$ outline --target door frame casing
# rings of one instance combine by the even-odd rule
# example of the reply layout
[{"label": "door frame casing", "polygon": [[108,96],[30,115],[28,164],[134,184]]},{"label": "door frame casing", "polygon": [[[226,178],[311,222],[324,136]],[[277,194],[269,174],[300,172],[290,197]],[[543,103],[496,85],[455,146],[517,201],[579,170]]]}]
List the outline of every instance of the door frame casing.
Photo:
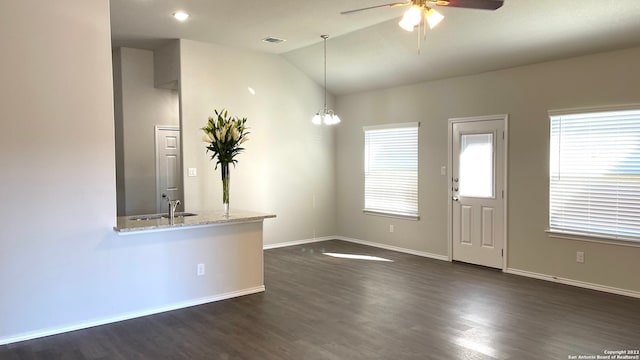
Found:
[{"label": "door frame casing", "polygon": [[503,174],[503,186],[504,196],[502,200],[503,204],[503,232],[504,236],[502,269],[503,273],[507,269],[508,263],[508,206],[508,147],[508,140],[509,136],[508,125],[508,114],[497,114],[499,115],[478,116],[468,117],[452,118],[448,119],[448,170],[447,174],[448,178],[447,183],[448,188],[447,213],[447,217],[448,259],[449,263],[453,261],[453,205],[452,201],[453,193],[453,126],[457,123],[463,123],[500,120],[504,122],[504,138],[503,149],[504,153]]}]

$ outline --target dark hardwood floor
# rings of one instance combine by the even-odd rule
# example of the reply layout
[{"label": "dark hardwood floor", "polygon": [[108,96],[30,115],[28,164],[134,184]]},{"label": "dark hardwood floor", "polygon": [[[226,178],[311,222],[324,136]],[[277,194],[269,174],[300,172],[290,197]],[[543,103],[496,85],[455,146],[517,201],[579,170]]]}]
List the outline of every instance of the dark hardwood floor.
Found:
[{"label": "dark hardwood floor", "polygon": [[[498,271],[465,264],[444,262],[340,241],[328,241],[265,251],[265,274],[267,292],[34,340],[0,346],[0,360],[61,359],[421,359],[568,359],[572,355],[602,355],[605,350],[640,350],[640,300],[506,274]],[[391,261],[345,259],[328,256],[324,252],[377,256]]]}]

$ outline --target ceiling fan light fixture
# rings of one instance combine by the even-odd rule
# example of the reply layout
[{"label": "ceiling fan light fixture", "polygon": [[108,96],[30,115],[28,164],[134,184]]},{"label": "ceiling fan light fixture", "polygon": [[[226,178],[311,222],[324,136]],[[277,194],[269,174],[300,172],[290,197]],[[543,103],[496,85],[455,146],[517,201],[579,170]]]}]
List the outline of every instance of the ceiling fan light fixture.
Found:
[{"label": "ceiling fan light fixture", "polygon": [[415,5],[413,5],[404,13],[402,21],[406,21],[407,24],[413,24],[411,25],[416,26],[421,23],[422,17],[422,7]]},{"label": "ceiling fan light fixture", "polygon": [[503,6],[504,0],[405,0],[403,1],[365,7],[341,12],[341,14],[345,15],[362,11],[386,7],[410,6],[404,13],[402,18],[398,24],[401,28],[409,32],[413,32],[416,27],[418,28],[418,55],[420,52],[420,39],[421,35],[426,41],[427,25],[431,29],[435,28],[444,18],[442,14],[430,7],[433,6],[440,6],[447,7],[492,10],[496,10]]},{"label": "ceiling fan light fixture", "polygon": [[425,12],[425,17],[430,28],[431,29],[435,28],[444,18],[442,14],[435,10],[430,8],[426,8],[428,9]]}]

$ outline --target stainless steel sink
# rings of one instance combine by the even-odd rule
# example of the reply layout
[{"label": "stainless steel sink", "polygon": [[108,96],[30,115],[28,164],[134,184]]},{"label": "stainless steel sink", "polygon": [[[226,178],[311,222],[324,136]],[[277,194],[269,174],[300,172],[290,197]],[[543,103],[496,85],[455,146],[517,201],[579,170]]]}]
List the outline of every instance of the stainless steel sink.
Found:
[{"label": "stainless steel sink", "polygon": [[153,214],[151,215],[144,215],[132,216],[127,219],[134,221],[150,220],[154,220],[163,218],[163,215],[161,214]]},{"label": "stainless steel sink", "polygon": [[[175,218],[181,218],[186,217],[195,216],[198,214],[186,212],[176,212],[175,214]],[[162,216],[162,218],[169,218],[168,214],[161,214]]]},{"label": "stainless steel sink", "polygon": [[[128,217],[128,220],[135,221],[152,220],[167,219],[169,218],[168,214],[164,213],[160,214],[155,214],[139,215]],[[198,215],[198,214],[186,212],[176,212],[175,214],[175,218],[181,218]]]}]

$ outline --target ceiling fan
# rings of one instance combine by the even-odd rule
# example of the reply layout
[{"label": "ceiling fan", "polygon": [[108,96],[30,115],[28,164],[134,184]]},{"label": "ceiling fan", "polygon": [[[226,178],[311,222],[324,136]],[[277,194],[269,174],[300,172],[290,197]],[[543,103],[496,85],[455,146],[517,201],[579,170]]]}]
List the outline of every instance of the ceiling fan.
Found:
[{"label": "ceiling fan", "polygon": [[[355,9],[341,12],[342,15],[378,8],[389,7],[410,6],[399,23],[399,26],[405,30],[411,32],[416,28],[424,27],[424,33],[426,37],[426,24],[431,29],[438,25],[444,18],[442,14],[435,10],[434,7],[442,6],[464,8],[490,10],[498,10],[503,4],[504,0],[409,0],[402,2],[396,2]],[[418,52],[420,52],[420,37],[418,34]]]},{"label": "ceiling fan", "polygon": [[421,0],[423,1],[410,0],[403,2],[396,2],[385,4],[350,10],[341,12],[341,14],[348,14],[371,9],[385,7],[393,7],[410,5],[422,7],[435,6],[442,6],[466,8],[492,10],[496,10],[503,5],[504,0]]}]

